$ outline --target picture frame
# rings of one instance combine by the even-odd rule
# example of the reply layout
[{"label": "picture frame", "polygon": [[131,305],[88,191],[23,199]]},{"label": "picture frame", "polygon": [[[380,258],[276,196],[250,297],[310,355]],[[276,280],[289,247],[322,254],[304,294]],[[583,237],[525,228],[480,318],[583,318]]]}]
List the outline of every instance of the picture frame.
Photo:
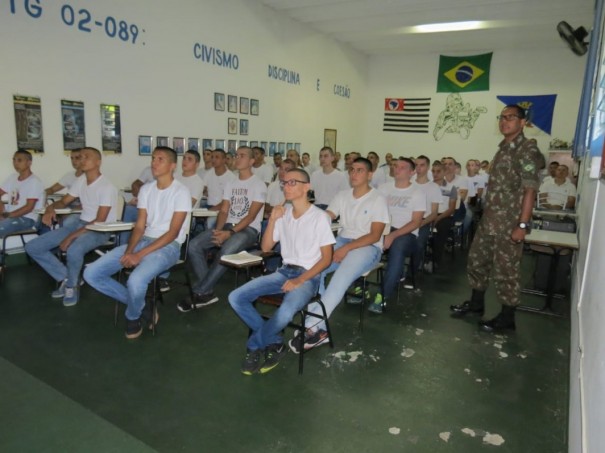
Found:
[{"label": "picture frame", "polygon": [[227,145],[227,151],[230,153],[235,154],[237,147],[237,141],[235,140],[228,140]]},{"label": "picture frame", "polygon": [[240,119],[239,121],[240,135],[248,135],[248,132],[249,120],[245,119]]},{"label": "picture frame", "polygon": [[237,96],[232,95],[228,95],[228,104],[227,106],[228,112],[233,113],[237,113]]},{"label": "picture frame", "polygon": [[194,150],[199,152],[199,138],[197,138],[189,137],[187,141],[187,150]]},{"label": "picture frame", "polygon": [[278,152],[283,156],[285,156],[285,151],[286,153],[285,145],[287,145],[283,142],[279,142],[278,145]]},{"label": "picture frame", "polygon": [[337,130],[335,129],[324,129],[324,146],[329,146],[335,153],[336,151],[337,137]]},{"label": "picture frame", "polygon": [[238,147],[247,146],[249,146],[247,140],[239,140]]},{"label": "picture frame", "polygon": [[170,141],[169,137],[165,136],[157,136],[156,139],[156,146],[158,147],[162,146],[166,147],[170,147]]},{"label": "picture frame", "polygon": [[215,149],[221,149],[225,151],[225,140],[223,139],[216,139],[215,142]]},{"label": "picture frame", "polygon": [[268,142],[266,141],[261,141],[260,143],[260,147],[261,147],[266,150],[268,150]]},{"label": "picture frame", "polygon": [[185,139],[182,137],[174,137],[172,142],[173,144],[173,148],[177,155],[180,155],[184,154],[185,150]]},{"label": "picture frame", "polygon": [[219,93],[215,92],[214,95],[214,110],[217,111],[225,111],[225,94],[223,93]]},{"label": "picture frame", "polygon": [[294,143],[294,148],[300,155],[301,151],[301,143]]},{"label": "picture frame", "polygon": [[274,156],[277,150],[277,143],[275,142],[270,142],[269,147],[269,154],[270,156]]},{"label": "picture frame", "polygon": [[248,114],[249,112],[249,98],[245,97],[240,97],[239,103],[240,109],[240,113],[243,114]]},{"label": "picture frame", "polygon": [[153,148],[153,137],[148,135],[139,135],[138,140],[138,149],[139,155],[144,156],[151,156]]},{"label": "picture frame", "polygon": [[[211,139],[206,138],[202,140],[202,151],[208,149],[214,149],[213,146],[213,140]],[[224,142],[223,145],[224,147]]]},{"label": "picture frame", "polygon": [[286,145],[286,150],[289,150],[294,148],[294,147],[292,142],[288,142]]},{"label": "picture frame", "polygon": [[259,100],[257,99],[250,99],[250,114],[256,116],[260,115],[259,114]]},{"label": "picture frame", "polygon": [[250,141],[249,146],[253,148],[259,146],[259,142],[257,141]]},{"label": "picture frame", "polygon": [[237,118],[228,118],[228,134],[233,135],[237,134],[238,129]]}]

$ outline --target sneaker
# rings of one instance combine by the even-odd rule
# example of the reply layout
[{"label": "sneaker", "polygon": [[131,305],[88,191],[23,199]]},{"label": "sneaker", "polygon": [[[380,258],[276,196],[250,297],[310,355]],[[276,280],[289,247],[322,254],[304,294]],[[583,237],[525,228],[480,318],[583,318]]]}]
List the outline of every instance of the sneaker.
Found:
[{"label": "sneaker", "polygon": [[[363,295],[362,288],[360,287],[355,287],[353,290],[353,295],[347,297],[346,300],[348,304],[354,305],[358,305],[362,303],[363,299]],[[366,299],[370,299],[370,294],[368,290],[366,290],[365,295]]]},{"label": "sneaker", "polygon": [[311,332],[306,335],[305,341],[304,345],[305,351],[324,344],[329,342],[329,337],[327,331],[319,329],[315,332]]},{"label": "sneaker", "polygon": [[[292,352],[296,354],[300,354],[300,349],[302,343],[303,345],[304,348],[304,342],[307,336],[303,331],[297,330],[296,329],[294,336],[288,343],[288,345]],[[301,341],[301,336],[302,338],[302,342]]]},{"label": "sneaker", "polygon": [[143,329],[142,324],[140,319],[134,320],[135,321],[129,320],[127,318],[127,325],[125,333],[126,338],[129,339],[135,339],[139,337],[142,333]]},{"label": "sneaker", "polygon": [[65,294],[66,280],[63,280],[58,288],[51,293],[51,297],[54,298],[58,299],[60,298],[64,298]]},{"label": "sneaker", "polygon": [[79,300],[79,287],[65,287],[65,294],[63,300],[63,306],[68,307],[73,306],[77,304]]},{"label": "sneaker", "polygon": [[208,293],[210,294],[202,295],[194,294],[192,299],[189,297],[182,301],[177,304],[178,310],[184,313],[188,312],[195,309],[204,307],[212,304],[218,302],[219,299],[212,293]]},{"label": "sneaker", "polygon": [[152,316],[151,304],[146,300],[144,308],[141,315],[142,320],[146,323],[149,330],[153,330],[154,326],[157,326],[160,317],[156,306]]},{"label": "sneaker", "polygon": [[167,279],[161,278],[159,280],[159,288],[160,292],[164,293],[170,291],[171,289],[170,285]]},{"label": "sneaker", "polygon": [[376,295],[373,303],[369,305],[368,310],[371,312],[378,314],[382,314],[383,312],[383,298],[381,293],[377,293]]},{"label": "sneaker", "polygon": [[275,344],[269,345],[265,351],[265,361],[260,369],[260,373],[263,374],[268,372],[278,365],[279,361],[287,354],[287,349],[285,345],[280,343],[281,344]]},{"label": "sneaker", "polygon": [[242,364],[241,371],[244,375],[251,375],[259,371],[261,364],[262,350],[247,350],[246,355]]}]

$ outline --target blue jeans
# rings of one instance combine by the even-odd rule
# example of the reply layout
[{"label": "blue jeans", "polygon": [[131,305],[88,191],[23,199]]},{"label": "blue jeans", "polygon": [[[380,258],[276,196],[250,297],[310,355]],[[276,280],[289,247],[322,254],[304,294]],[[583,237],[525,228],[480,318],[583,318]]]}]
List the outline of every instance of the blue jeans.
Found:
[{"label": "blue jeans", "polygon": [[[133,270],[128,279],[126,286],[110,277],[124,267],[120,262],[128,244],[115,248],[85,268],[84,278],[93,288],[113,299],[127,305],[126,318],[130,320],[135,320],[139,319],[145,304],[145,296],[149,284],[155,277],[175,264],[178,260],[180,252],[180,245],[175,241],[145,256]],[[144,236],[133,249],[135,253],[155,241],[157,239]]]},{"label": "blue jeans", "polygon": [[[338,305],[342,299],[345,293],[352,283],[363,274],[369,271],[380,261],[382,253],[380,249],[373,245],[355,249],[347,253],[347,254],[340,264],[333,262],[329,267],[320,274],[320,284],[319,293],[326,310],[328,318]],[[317,329],[325,329],[325,322],[317,323],[317,318],[311,317],[307,317],[305,323],[307,328],[313,327],[317,324]],[[352,239],[344,238],[340,236],[336,238],[335,250],[354,240]],[[309,305],[309,311],[321,316],[323,314],[318,303],[314,303]],[[334,273],[327,288],[325,286],[326,275]]]},{"label": "blue jeans", "polygon": [[[234,234],[218,248],[212,240],[213,230],[207,230],[200,234],[190,241],[188,253],[189,264],[195,275],[196,283],[192,285],[192,289],[196,294],[205,295],[213,292],[215,286],[222,275],[226,272],[227,268],[220,263],[220,258],[224,255],[232,254],[240,252],[253,245],[257,239],[258,233],[253,227],[248,227],[243,230]],[[214,248],[218,249],[211,266],[209,267],[207,261],[207,252]],[[223,229],[228,229],[227,226]]]},{"label": "blue jeans", "polygon": [[66,254],[66,266],[61,262],[53,252],[63,240],[73,232],[87,224],[87,222],[81,220],[77,217],[70,216],[64,220],[62,227],[51,231],[27,243],[25,249],[28,255],[33,259],[54,279],[59,283],[67,278],[66,287],[77,287],[80,272],[83,266],[85,254],[106,243],[110,235],[106,233],[87,231],[75,239],[68,248]]},{"label": "blue jeans", "polygon": [[[417,246],[415,251],[413,254],[413,259],[416,270],[422,270],[424,262],[426,247],[429,238],[431,227],[431,223],[423,226],[419,229],[419,233],[417,239]],[[411,276],[411,271],[407,273]]]},{"label": "blue jeans", "polygon": [[25,217],[21,216],[22,217],[17,217],[0,220],[0,239],[6,236],[15,232],[29,229],[35,227],[38,221]]},{"label": "blue jeans", "polygon": [[416,251],[417,243],[417,237],[411,233],[397,237],[393,242],[388,252],[388,257],[387,268],[385,272],[383,294],[386,299],[390,298],[397,288],[399,282],[403,275],[406,257],[411,256]]},{"label": "blue jeans", "polygon": [[[136,222],[138,215],[138,210],[137,206],[133,205],[127,204],[124,209],[123,215],[122,217],[122,221],[127,222]],[[120,244],[128,244],[129,239],[132,233],[131,230],[119,233]]]},{"label": "blue jeans", "polygon": [[296,289],[285,294],[283,302],[270,319],[265,321],[252,304],[259,296],[283,293],[282,286],[286,281],[299,277],[305,270],[284,265],[272,274],[260,277],[250,281],[229,294],[229,302],[236,313],[252,331],[247,343],[247,349],[252,350],[261,350],[272,344],[280,344],[284,342],[281,333],[298,311],[302,309],[317,292],[319,284],[319,275],[312,279],[307,281]]}]

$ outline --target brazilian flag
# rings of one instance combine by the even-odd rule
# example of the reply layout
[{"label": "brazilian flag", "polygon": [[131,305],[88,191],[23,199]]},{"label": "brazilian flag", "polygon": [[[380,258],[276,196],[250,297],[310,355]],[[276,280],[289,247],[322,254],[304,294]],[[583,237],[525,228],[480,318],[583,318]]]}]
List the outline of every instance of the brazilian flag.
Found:
[{"label": "brazilian flag", "polygon": [[456,92],[489,91],[489,77],[492,54],[491,53],[464,57],[440,56],[439,71],[437,86],[437,92]]}]

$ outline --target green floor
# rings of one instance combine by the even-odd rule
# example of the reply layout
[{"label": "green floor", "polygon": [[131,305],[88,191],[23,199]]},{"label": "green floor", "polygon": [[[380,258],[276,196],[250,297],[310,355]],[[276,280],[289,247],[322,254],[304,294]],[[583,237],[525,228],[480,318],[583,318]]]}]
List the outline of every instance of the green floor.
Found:
[{"label": "green floor", "polygon": [[[358,330],[358,308],[341,305],[332,316],[335,350],[324,345],[306,356],[304,376],[297,376],[297,356],[291,353],[268,375],[243,376],[239,372],[247,331],[224,300],[232,284],[232,274],[226,274],[219,304],[194,313],[182,314],[174,306],[184,292],[182,287],[168,293],[155,339],[147,332],[135,342],[123,337],[123,320],[117,328],[113,326],[113,303],[84,286],[80,304],[68,309],[48,296],[54,285],[39,268],[25,263],[21,256],[9,256],[10,266],[0,290],[0,452],[50,451],[279,452],[567,452],[567,427],[569,319],[518,313],[516,333],[498,336],[477,332],[476,319],[450,320],[447,307],[468,295],[461,255],[445,263],[439,274],[423,277],[420,291],[403,291],[399,300],[382,316],[368,314],[363,333]],[[540,306],[542,299],[524,295],[524,302]],[[498,311],[489,292],[488,316]],[[557,307],[569,311],[567,303],[557,302]]]}]

